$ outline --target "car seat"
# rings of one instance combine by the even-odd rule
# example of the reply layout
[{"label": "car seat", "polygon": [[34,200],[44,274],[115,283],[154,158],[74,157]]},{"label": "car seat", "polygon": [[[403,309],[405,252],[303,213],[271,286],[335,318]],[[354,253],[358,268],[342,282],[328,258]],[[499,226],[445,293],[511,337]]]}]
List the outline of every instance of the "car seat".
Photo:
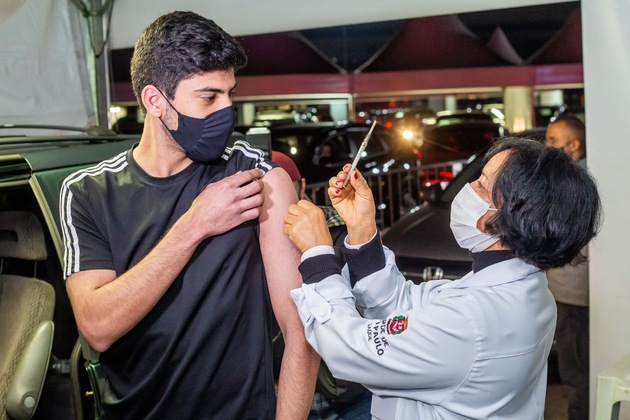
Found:
[{"label": "car seat", "polygon": [[54,331],[53,316],[55,301],[55,293],[52,284],[36,279],[37,261],[44,261],[47,257],[44,235],[41,225],[33,213],[19,211],[2,211],[0,217],[0,420],[11,418],[19,420],[31,418],[36,410],[49,366]]}]

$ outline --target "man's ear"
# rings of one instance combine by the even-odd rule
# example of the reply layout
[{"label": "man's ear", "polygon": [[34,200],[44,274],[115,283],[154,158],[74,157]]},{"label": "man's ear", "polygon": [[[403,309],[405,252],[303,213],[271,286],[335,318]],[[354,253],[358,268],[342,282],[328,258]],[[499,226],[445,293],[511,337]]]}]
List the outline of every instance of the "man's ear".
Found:
[{"label": "man's ear", "polygon": [[581,146],[581,142],[578,138],[574,137],[565,147],[565,152],[566,152],[571,155],[572,155],[580,150]]},{"label": "man's ear", "polygon": [[141,99],[144,105],[147,110],[147,114],[155,117],[160,118],[164,115],[165,109],[165,100],[163,96],[159,90],[153,85],[148,85],[143,88],[141,95]]}]

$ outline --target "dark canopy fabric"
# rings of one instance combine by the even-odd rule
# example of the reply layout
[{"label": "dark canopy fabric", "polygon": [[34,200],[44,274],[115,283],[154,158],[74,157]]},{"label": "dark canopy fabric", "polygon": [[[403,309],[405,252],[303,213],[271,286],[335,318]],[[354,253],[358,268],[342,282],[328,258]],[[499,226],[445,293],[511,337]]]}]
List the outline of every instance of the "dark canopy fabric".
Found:
[{"label": "dark canopy fabric", "polygon": [[510,65],[510,63],[489,49],[472,33],[467,29],[455,15],[412,19],[407,22],[389,44],[363,68],[361,72],[372,72],[471,67],[476,67]]},{"label": "dark canopy fabric", "polygon": [[[577,64],[582,62],[582,45],[580,8],[576,7],[562,27],[536,52],[529,57],[521,57],[510,41],[510,34],[498,21],[491,36],[486,37],[486,43],[468,28],[457,15],[409,19],[391,27],[391,37],[381,37],[383,45],[371,45],[372,51],[378,51],[363,64],[354,69],[345,69],[340,66],[333,53],[325,54],[308,38],[309,31],[296,31],[238,37],[249,57],[248,66],[238,73],[242,76],[321,74],[328,75],[352,72],[358,73],[383,72],[504,66],[562,64]],[[114,82],[130,82],[129,65],[133,48],[111,50],[112,78]],[[366,48],[360,39],[340,39],[331,36],[328,44],[334,42],[343,43],[343,49]]]},{"label": "dark canopy fabric", "polygon": [[495,29],[487,45],[491,50],[504,59],[513,64],[520,65],[524,64],[524,60],[514,48],[502,28],[498,26]]},{"label": "dark canopy fabric", "polygon": [[[342,70],[310,44],[299,32],[287,32],[270,34],[246,36],[237,38],[248,55],[248,65],[240,71],[239,75],[248,76],[290,74],[331,74],[343,72]],[[129,69],[133,48],[111,50],[112,76],[114,82],[130,82]]]},{"label": "dark canopy fabric", "polygon": [[535,53],[528,59],[528,63],[533,64],[557,64],[582,63],[582,33],[581,12],[580,8],[576,8],[568,18],[562,27],[540,50]]},{"label": "dark canopy fabric", "polygon": [[237,38],[244,48],[248,56],[248,64],[245,69],[240,71],[238,75],[276,75],[281,74],[340,73],[340,68],[336,67],[332,62],[309,43],[297,32],[285,32],[241,37]]}]

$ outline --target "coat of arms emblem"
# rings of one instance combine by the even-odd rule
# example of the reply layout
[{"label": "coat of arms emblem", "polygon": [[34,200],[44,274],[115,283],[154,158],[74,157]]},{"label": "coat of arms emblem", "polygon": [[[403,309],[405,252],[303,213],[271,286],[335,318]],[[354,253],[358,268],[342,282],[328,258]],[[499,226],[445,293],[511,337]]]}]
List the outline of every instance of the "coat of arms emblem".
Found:
[{"label": "coat of arms emblem", "polygon": [[394,335],[399,334],[406,330],[408,326],[408,320],[407,316],[399,315],[387,321],[387,334]]}]

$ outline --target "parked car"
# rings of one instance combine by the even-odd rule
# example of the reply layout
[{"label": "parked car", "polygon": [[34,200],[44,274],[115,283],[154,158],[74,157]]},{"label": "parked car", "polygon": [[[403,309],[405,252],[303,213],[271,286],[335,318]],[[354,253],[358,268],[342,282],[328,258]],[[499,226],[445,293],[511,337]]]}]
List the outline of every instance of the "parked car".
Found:
[{"label": "parked car", "polygon": [[[270,126],[272,149],[284,153],[292,158],[303,176],[307,181],[307,193],[311,200],[319,204],[326,204],[328,199],[326,192],[328,180],[339,172],[345,164],[352,162],[370,128],[370,124],[360,123],[303,123],[275,125]],[[383,227],[388,226],[408,210],[420,202],[421,190],[421,180],[419,163],[414,146],[395,132],[377,123],[366,149],[357,166],[370,182],[379,207],[379,221]],[[242,126],[235,129],[241,133],[245,134],[250,127]]]},{"label": "parked car", "polygon": [[404,274],[406,278],[416,283],[433,279],[456,279],[460,278],[471,270],[472,262],[468,251],[458,245],[450,229],[450,207],[453,199],[465,184],[472,181],[478,177],[481,171],[483,157],[488,147],[473,156],[458,175],[442,191],[437,185],[431,190],[434,195],[426,194],[427,202],[411,210],[383,233],[382,239],[384,245],[391,249],[396,255],[396,262],[400,271]]},{"label": "parked car", "polygon": [[484,149],[496,139],[505,135],[506,131],[503,126],[490,120],[478,119],[472,119],[444,124],[439,123],[425,127],[422,133],[422,140],[419,150],[419,156],[422,164],[431,164],[466,159]]},{"label": "parked car", "polygon": [[[277,150],[286,154],[294,160],[302,175],[310,183],[325,182],[340,171],[344,164],[352,161],[370,128],[370,124],[356,123],[337,124],[331,123],[301,123],[292,124],[273,125],[269,127],[271,134],[273,150]],[[417,157],[411,145],[382,126],[377,124],[370,141],[358,166],[365,173],[378,173],[404,166],[408,167],[417,165]],[[246,134],[248,127],[237,127],[236,130]]]},{"label": "parked car", "polygon": [[436,113],[435,119],[432,123],[439,126],[475,121],[492,122],[503,126],[506,123],[495,116],[486,111],[469,109],[463,109],[461,110],[452,110],[440,111]]},{"label": "parked car", "polygon": [[[118,135],[114,132],[96,127],[91,129],[76,129],[45,127],[61,134],[51,136],[18,135],[19,131],[32,132],[33,126],[8,126],[4,130],[0,127],[0,219],[11,213],[27,214],[43,232],[44,247],[47,255],[44,260],[35,262],[18,257],[3,258],[2,274],[33,277],[51,285],[54,290],[54,333],[52,343],[50,366],[34,418],[59,419],[76,419],[89,418],[91,397],[80,391],[90,390],[79,354],[74,360],[77,374],[73,383],[70,373],[73,351],[79,335],[66,291],[62,273],[63,245],[59,216],[59,194],[61,183],[66,176],[77,170],[94,164],[128,149],[140,139],[138,135]],[[4,226],[0,234],[0,241],[6,240],[18,242],[22,239],[12,233],[13,226]],[[0,323],[3,337],[18,330],[3,330],[7,328],[21,328],[15,323]],[[4,410],[4,400],[0,394],[0,410]],[[8,244],[3,244],[0,248],[3,252]],[[73,391],[77,391],[76,398],[72,398]],[[7,415],[0,412],[0,419]],[[3,378],[6,372],[1,372]]]}]

